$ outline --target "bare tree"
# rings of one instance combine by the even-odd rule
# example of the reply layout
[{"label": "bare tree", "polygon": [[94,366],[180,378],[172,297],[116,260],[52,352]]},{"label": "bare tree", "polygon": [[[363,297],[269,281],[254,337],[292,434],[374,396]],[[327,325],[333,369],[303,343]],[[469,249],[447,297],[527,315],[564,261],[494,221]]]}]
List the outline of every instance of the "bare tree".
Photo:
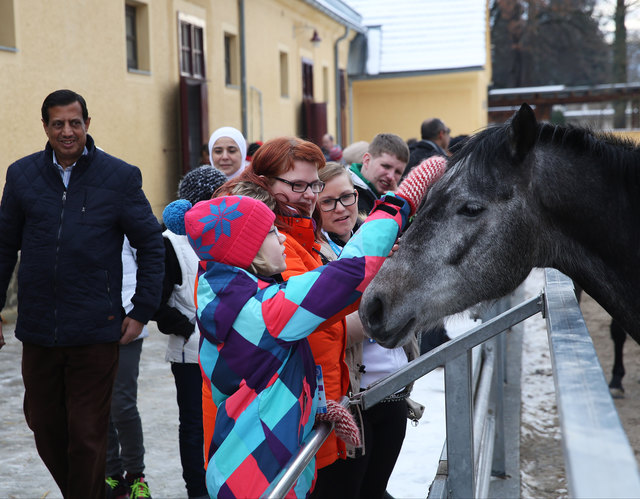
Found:
[{"label": "bare tree", "polygon": [[595,0],[494,0],[491,11],[493,51],[494,87],[514,87],[559,84],[574,85],[587,85],[607,82],[610,77],[610,53],[597,19],[594,15]]}]

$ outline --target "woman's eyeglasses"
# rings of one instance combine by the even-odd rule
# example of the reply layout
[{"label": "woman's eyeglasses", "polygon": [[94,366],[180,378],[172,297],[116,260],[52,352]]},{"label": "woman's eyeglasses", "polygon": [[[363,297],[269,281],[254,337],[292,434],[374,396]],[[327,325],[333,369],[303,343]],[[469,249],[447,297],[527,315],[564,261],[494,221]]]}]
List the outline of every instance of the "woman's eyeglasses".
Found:
[{"label": "woman's eyeglasses", "polygon": [[298,193],[304,193],[309,187],[313,193],[318,193],[322,192],[325,186],[325,183],[321,181],[308,182],[300,181],[291,182],[291,181],[278,177],[272,177],[275,179],[287,184],[291,187],[292,191]]},{"label": "woman's eyeglasses", "polygon": [[338,201],[345,207],[355,204],[357,198],[356,191],[352,192],[354,193],[345,194],[337,198],[328,198],[320,200],[318,204],[321,211],[326,212],[334,210],[337,206]]},{"label": "woman's eyeglasses", "polygon": [[277,237],[278,237],[279,239],[280,233],[277,228],[277,227],[274,226],[271,230],[268,231],[268,234],[273,234]]}]

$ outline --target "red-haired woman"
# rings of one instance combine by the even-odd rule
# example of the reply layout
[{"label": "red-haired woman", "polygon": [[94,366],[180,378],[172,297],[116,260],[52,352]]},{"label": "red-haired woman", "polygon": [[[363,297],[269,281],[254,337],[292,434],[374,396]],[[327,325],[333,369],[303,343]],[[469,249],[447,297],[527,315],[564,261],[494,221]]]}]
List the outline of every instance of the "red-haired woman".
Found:
[{"label": "red-haired woman", "polygon": [[[280,137],[266,142],[258,149],[252,159],[252,164],[235,179],[222,187],[222,194],[230,193],[235,183],[241,181],[251,181],[270,191],[276,200],[276,226],[287,236],[285,241],[286,269],[282,274],[283,279],[309,271],[323,265],[320,255],[320,216],[313,213],[319,195],[325,184],[319,180],[318,171],[325,166],[325,158],[320,148],[313,143],[292,137]],[[333,318],[308,337],[316,364],[321,365],[327,399],[338,400],[348,392],[349,372],[344,360],[346,341],[346,325],[344,317],[356,308],[352,306]],[[316,455],[318,472],[317,489],[323,489],[331,483],[329,470],[324,474],[322,470],[338,460],[347,458],[345,444],[332,433]],[[335,483],[335,490],[339,490],[339,483]]]}]

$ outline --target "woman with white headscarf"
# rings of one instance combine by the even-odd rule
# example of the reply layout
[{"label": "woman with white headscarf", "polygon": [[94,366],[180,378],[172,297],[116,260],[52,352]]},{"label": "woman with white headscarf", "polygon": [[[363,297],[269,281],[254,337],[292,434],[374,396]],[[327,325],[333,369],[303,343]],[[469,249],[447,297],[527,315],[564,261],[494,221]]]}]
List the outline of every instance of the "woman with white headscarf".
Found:
[{"label": "woman with white headscarf", "polygon": [[211,165],[221,171],[228,179],[232,179],[242,172],[245,167],[246,163],[245,159],[247,150],[246,141],[241,132],[232,127],[221,127],[213,132],[208,143]]}]

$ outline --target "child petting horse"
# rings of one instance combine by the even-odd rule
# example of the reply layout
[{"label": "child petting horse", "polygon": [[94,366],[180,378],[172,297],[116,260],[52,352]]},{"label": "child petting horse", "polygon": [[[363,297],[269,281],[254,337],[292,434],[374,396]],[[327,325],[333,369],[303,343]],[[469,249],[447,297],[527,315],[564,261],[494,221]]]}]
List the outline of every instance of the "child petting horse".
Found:
[{"label": "child petting horse", "polygon": [[[201,334],[200,363],[205,381],[211,385],[212,396],[218,409],[207,471],[207,489],[212,497],[260,497],[301,447],[312,428],[320,406],[316,367],[306,337],[322,324],[356,303],[392,248],[398,235],[421,200],[428,186],[442,171],[442,163],[433,162],[419,167],[405,181],[407,187],[384,197],[345,247],[340,258],[312,271],[278,282],[270,277],[285,270],[284,237],[274,225],[275,215],[264,203],[246,196],[225,196],[201,202],[191,208],[189,202],[177,201],[165,209],[165,222],[169,228],[176,227],[167,220],[183,218],[188,240],[200,259],[196,287],[197,320]],[[358,431],[348,411],[333,401],[326,401],[330,420],[339,419],[340,436],[356,446],[359,441]],[[315,463],[313,458],[292,488],[293,497],[305,497],[312,487],[315,475]]]}]

